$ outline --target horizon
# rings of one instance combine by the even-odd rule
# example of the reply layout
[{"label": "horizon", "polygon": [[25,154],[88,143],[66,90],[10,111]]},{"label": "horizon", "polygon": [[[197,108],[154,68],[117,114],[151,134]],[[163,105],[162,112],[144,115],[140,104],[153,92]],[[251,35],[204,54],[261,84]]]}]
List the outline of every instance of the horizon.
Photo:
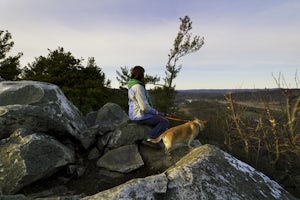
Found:
[{"label": "horizon", "polygon": [[300,88],[253,88],[255,89],[247,88],[237,89],[231,88],[233,89],[227,88],[228,89],[223,89],[219,88],[221,89],[177,89],[174,91],[253,91],[270,90],[279,90],[283,89],[288,90],[300,90]]},{"label": "horizon", "polygon": [[85,63],[89,57],[94,57],[97,64],[112,83],[112,88],[119,88],[116,71],[125,66],[130,68],[138,64],[145,68],[147,74],[163,78],[169,51],[171,49],[180,24],[179,17],[189,16],[192,22],[191,36],[196,36],[204,37],[205,44],[199,51],[182,57],[178,63],[182,68],[175,80],[176,89],[203,89],[208,88],[215,89],[222,88],[226,89],[235,88],[277,88],[275,79],[281,76],[281,80],[285,87],[294,87],[298,85],[298,77],[297,72],[300,67],[300,58],[299,54],[300,44],[300,1],[294,0],[247,0],[243,1],[235,0],[220,1],[216,0],[209,1],[199,0],[182,1],[178,0],[151,1],[139,0],[129,0],[125,2],[118,0],[89,1],[71,0],[36,1],[32,0],[21,1],[15,0],[0,0],[1,9],[0,16],[1,29],[9,31],[15,44],[11,52],[14,55],[19,52],[25,53],[20,59],[22,68],[29,63],[33,63],[36,57],[49,55],[47,49],[54,50],[61,46],[76,58],[83,58]]}]

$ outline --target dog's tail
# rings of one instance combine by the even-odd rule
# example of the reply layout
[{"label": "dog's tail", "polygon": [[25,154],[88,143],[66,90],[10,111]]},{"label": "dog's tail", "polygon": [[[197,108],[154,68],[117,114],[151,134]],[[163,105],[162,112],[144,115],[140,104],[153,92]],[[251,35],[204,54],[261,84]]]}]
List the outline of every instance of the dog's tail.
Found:
[{"label": "dog's tail", "polygon": [[146,140],[153,143],[157,143],[160,142],[161,138],[162,140],[163,134],[160,135],[160,136],[154,139],[150,138],[149,138]]}]

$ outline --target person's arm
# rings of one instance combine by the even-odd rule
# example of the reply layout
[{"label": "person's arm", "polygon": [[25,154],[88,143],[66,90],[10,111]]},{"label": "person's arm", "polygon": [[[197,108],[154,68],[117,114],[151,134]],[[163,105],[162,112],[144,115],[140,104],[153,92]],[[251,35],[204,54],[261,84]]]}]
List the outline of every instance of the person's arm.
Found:
[{"label": "person's arm", "polygon": [[136,98],[141,110],[146,113],[157,114],[157,110],[149,105],[148,99],[147,98],[145,89],[142,85],[138,84],[133,87],[136,87]]}]

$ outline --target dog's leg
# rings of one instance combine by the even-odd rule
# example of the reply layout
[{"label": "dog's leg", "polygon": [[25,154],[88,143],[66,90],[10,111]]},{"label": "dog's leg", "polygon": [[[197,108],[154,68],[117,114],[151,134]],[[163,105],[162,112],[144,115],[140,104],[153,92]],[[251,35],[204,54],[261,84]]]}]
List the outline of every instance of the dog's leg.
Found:
[{"label": "dog's leg", "polygon": [[166,155],[170,155],[170,151],[172,147],[172,142],[167,140],[167,138],[163,138],[163,140],[165,147],[165,153]]},{"label": "dog's leg", "polygon": [[194,139],[195,138],[197,134],[195,133],[193,133],[190,137],[188,141],[188,146],[191,150],[192,148],[191,144]]},{"label": "dog's leg", "polygon": [[194,138],[192,137],[190,137],[188,141],[188,148],[191,149],[192,148],[191,144]]},{"label": "dog's leg", "polygon": [[165,149],[165,154],[169,156],[170,154],[170,149]]}]

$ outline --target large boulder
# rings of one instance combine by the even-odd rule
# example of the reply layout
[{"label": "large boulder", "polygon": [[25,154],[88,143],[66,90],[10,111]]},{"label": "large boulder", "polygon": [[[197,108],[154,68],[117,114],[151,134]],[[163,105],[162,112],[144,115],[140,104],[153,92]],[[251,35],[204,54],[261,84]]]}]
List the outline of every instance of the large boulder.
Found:
[{"label": "large boulder", "polygon": [[129,120],[128,116],[125,112],[118,104],[112,103],[107,103],[99,110],[97,112],[94,124],[113,124],[117,126],[125,123]]},{"label": "large boulder", "polygon": [[89,126],[85,131],[83,131],[79,138],[84,148],[88,149],[97,143],[99,150],[103,150],[104,147],[111,149],[126,145],[134,144],[137,141],[143,140],[151,130],[152,128],[148,126],[143,126],[133,122],[129,121],[128,115],[125,112],[120,106],[114,103],[106,103],[102,108],[97,111],[89,113],[87,119]]},{"label": "large boulder", "polygon": [[118,127],[112,132],[110,134],[110,138],[107,145],[108,148],[116,148],[120,146],[133,144],[138,141],[145,139],[150,132],[152,128],[148,126],[140,125],[136,123],[126,123],[125,125]]},{"label": "large boulder", "polygon": [[38,132],[45,132],[60,135],[71,135],[77,139],[78,139],[81,132],[86,129],[86,124],[80,111],[68,100],[60,89],[55,85],[47,83],[31,81],[2,81],[0,84],[0,139],[8,137],[15,130],[19,128],[26,128]]},{"label": "large boulder", "polygon": [[286,191],[277,183],[266,176],[249,165],[235,158],[231,155],[211,145],[205,145],[195,149],[176,163],[174,167],[166,172],[166,174],[169,180],[168,186],[168,190],[166,194],[166,199],[184,199],[187,195],[191,199],[262,199],[296,199]]},{"label": "large boulder", "polygon": [[94,195],[83,198],[84,200],[101,199],[164,199],[168,200],[189,199],[193,200],[202,199],[233,199],[237,200],[252,199],[264,199],[269,200],[276,199],[297,200],[278,184],[260,172],[256,170],[247,164],[237,159],[225,152],[212,145],[205,145],[194,149],[179,161],[171,168],[160,174],[140,179],[134,179],[111,189],[103,191]]},{"label": "large boulder", "polygon": [[[92,145],[96,143],[98,138],[101,137],[107,138],[107,140],[108,142],[109,137],[107,136],[109,135],[116,129],[116,125],[111,124],[107,124],[103,123],[105,124],[100,124],[89,127],[84,131],[82,133],[79,137],[79,141],[80,140],[83,147],[87,149],[91,147]],[[106,142],[104,144],[105,146],[107,142]]]},{"label": "large boulder", "polygon": [[5,194],[13,194],[17,192],[22,188],[44,177],[46,177],[52,174],[62,167],[75,161],[75,156],[74,152],[59,142],[51,136],[39,133],[33,133],[28,130],[22,129],[18,129],[8,138],[0,141],[0,193]]},{"label": "large boulder", "polygon": [[[124,199],[128,200],[143,199],[147,200],[164,199],[160,197],[162,193],[163,195],[167,190],[168,179],[167,178],[165,174],[158,174],[160,175],[155,175],[144,178],[139,178],[131,180],[123,184],[108,190],[106,190],[97,194],[90,196],[88,196],[81,199],[84,200],[115,200]],[[188,195],[187,197],[184,199],[188,199]]]},{"label": "large boulder", "polygon": [[144,163],[136,145],[127,145],[109,151],[104,154],[97,162],[97,166],[105,168],[109,170],[114,171],[125,173],[131,172],[132,171],[140,167],[145,164]]}]

